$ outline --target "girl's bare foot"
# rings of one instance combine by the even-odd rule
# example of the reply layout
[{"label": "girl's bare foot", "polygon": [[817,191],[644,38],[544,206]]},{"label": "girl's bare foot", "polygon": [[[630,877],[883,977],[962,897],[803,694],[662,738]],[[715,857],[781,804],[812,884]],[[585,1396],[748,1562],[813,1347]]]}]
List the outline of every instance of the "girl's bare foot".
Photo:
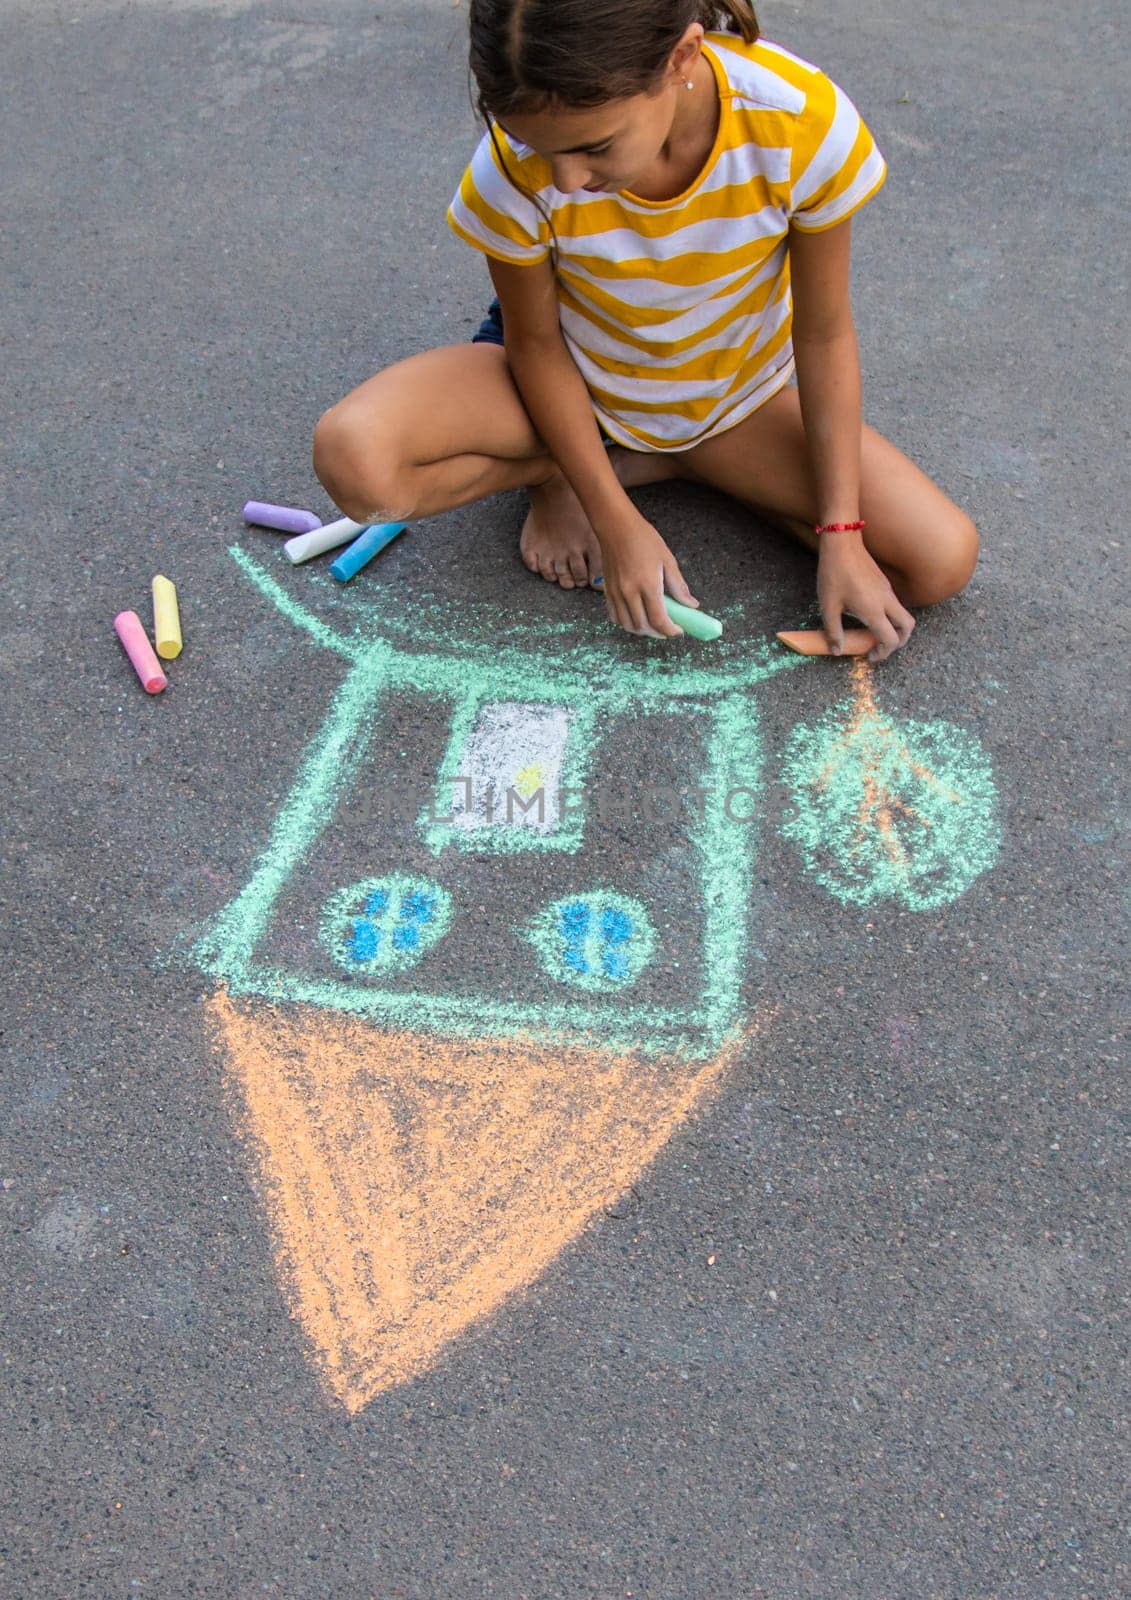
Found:
[{"label": "girl's bare foot", "polygon": [[[529,489],[530,509],[520,537],[520,553],[527,567],[567,589],[579,586],[602,587],[593,581],[602,576],[602,557],[599,543],[578,498],[562,474],[556,470],[548,480]],[[619,481],[627,488],[678,476],[678,460],[653,453],[636,452],[612,447],[608,456]]]},{"label": "girl's bare foot", "polygon": [[593,586],[593,579],[601,575],[602,565],[600,546],[577,496],[559,471],[544,483],[530,488],[530,510],[520,536],[520,552],[525,565],[548,581],[560,583],[563,588]]}]

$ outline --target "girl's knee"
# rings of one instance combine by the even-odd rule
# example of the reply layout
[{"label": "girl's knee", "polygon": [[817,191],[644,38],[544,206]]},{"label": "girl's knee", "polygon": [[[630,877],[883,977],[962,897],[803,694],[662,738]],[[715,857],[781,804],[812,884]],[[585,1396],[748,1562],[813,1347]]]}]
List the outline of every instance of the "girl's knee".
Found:
[{"label": "girl's knee", "polygon": [[960,593],[970,581],[977,563],[980,541],[976,527],[967,515],[955,507],[943,526],[934,530],[931,539],[923,545],[920,559],[906,575],[901,588],[901,598],[905,604],[920,606],[937,604]]},{"label": "girl's knee", "polygon": [[315,426],[312,444],[312,460],[315,472],[321,482],[325,485],[326,476],[332,471],[336,453],[335,449],[336,441],[332,407],[322,414]]},{"label": "girl's knee", "polygon": [[312,449],[313,466],[317,477],[338,505],[342,506],[342,494],[350,496],[357,487],[359,456],[357,430],[351,422],[348,401],[342,401],[325,411],[315,426]]},{"label": "girl's knee", "polygon": [[382,520],[391,520],[404,514],[400,502],[405,499],[404,474],[400,468],[399,453],[391,439],[385,439],[372,416],[366,415],[348,397],[324,412],[314,430],[312,454],[315,473],[337,506],[356,521],[372,520],[383,512]]}]

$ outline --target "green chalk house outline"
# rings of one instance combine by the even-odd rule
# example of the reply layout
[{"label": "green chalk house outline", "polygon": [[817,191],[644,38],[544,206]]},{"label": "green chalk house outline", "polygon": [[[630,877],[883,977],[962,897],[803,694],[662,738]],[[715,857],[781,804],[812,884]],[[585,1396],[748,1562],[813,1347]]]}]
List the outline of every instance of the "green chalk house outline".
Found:
[{"label": "green chalk house outline", "polygon": [[[713,1055],[735,1030],[747,943],[756,838],[753,826],[726,818],[723,803],[730,789],[761,790],[761,748],[750,688],[805,661],[762,643],[738,653],[690,645],[685,653],[617,659],[607,639],[534,649],[509,637],[484,656],[484,646],[459,640],[457,624],[405,628],[405,646],[388,641],[389,618],[379,615],[364,626],[341,632],[317,618],[238,545],[229,551],[241,569],[282,614],[351,665],[314,737],[246,885],[219,913],[192,948],[196,963],[235,994],[331,1007],[374,1022],[460,1038],[520,1038],[696,1059]],[[327,825],[372,742],[381,737],[383,698],[396,688],[437,697],[462,716],[462,730],[453,726],[445,759],[454,765],[477,706],[487,700],[566,705],[572,716],[562,782],[580,789],[589,770],[593,727],[630,708],[640,714],[691,713],[703,727],[707,761],[698,781],[709,793],[688,832],[698,860],[704,905],[701,957],[705,976],[701,1001],[693,1007],[631,1006],[624,997],[566,996],[539,1004],[377,986],[290,972],[254,957],[291,875]],[[579,808],[562,818],[562,828],[576,850],[585,820]],[[457,830],[444,827],[441,845]],[[463,909],[453,900],[453,919]]]},{"label": "green chalk house outline", "polygon": [[[349,607],[349,627],[332,627],[300,603],[253,557],[234,545],[229,552],[244,574],[284,616],[349,665],[243,889],[219,912],[192,947],[192,960],[234,995],[311,1004],[389,1026],[454,1038],[519,1039],[695,1059],[709,1057],[735,1034],[752,916],[756,826],[726,814],[725,799],[735,791],[762,794],[762,751],[752,690],[775,675],[810,663],[776,646],[740,638],[681,648],[635,640],[633,654],[603,620],[600,626],[508,622],[506,638],[479,636],[437,606],[409,616],[381,597],[366,616]],[[447,704],[451,727],[437,780],[437,804],[445,814],[479,708],[502,701],[564,707],[569,713],[559,792],[584,793],[602,723],[620,714],[693,716],[702,729],[706,755],[697,787],[703,805],[688,831],[702,894],[701,995],[694,1007],[632,1006],[626,987],[604,1000],[595,990],[533,1004],[478,994],[444,994],[292,972],[255,957],[284,889],[306,854],[327,827],[383,726],[383,700],[395,690],[432,697]],[[896,891],[915,909],[933,908],[953,898],[996,858],[996,797],[988,761],[971,735],[934,723],[928,756],[953,749],[969,780],[957,813],[942,812],[939,835],[965,851],[971,870],[920,884],[909,870],[894,890],[883,878],[883,850],[892,864],[891,829],[871,846],[871,877],[860,871],[859,838],[846,846],[844,817],[849,798],[860,816],[860,794],[874,774],[853,744],[866,710],[869,733],[907,747],[923,737],[922,726],[880,719],[868,690],[847,724],[839,707],[813,728],[796,730],[790,753],[794,811],[781,825],[821,883],[845,904]],[[434,809],[418,817],[418,829],[433,855],[449,846],[488,850],[581,850],[586,818],[572,804],[544,831],[519,825],[457,827],[438,822]],[[443,911],[444,927],[468,910],[451,896]],[[815,787],[813,760],[823,761]]]}]

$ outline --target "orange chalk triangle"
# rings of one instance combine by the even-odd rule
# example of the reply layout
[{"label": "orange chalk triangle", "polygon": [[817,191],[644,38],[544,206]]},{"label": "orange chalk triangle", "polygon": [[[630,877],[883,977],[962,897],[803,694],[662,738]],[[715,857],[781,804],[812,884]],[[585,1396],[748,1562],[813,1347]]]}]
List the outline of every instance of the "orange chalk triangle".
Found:
[{"label": "orange chalk triangle", "polygon": [[312,1008],[234,1001],[222,990],[209,1002],[257,1156],[275,1239],[276,1261],[293,1314],[307,1333],[332,1399],[354,1413],[387,1388],[422,1374],[452,1339],[538,1277],[596,1213],[632,1185],[695,1106],[709,1094],[741,1047],[740,1039],[707,1063],[493,1041],[452,1041],[382,1030],[358,1020]]}]

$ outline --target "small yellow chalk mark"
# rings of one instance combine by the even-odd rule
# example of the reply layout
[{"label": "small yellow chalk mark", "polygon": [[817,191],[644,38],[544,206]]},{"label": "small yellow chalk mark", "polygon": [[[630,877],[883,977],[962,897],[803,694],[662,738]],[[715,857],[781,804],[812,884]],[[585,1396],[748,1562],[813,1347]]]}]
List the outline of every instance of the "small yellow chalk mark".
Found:
[{"label": "small yellow chalk mark", "polygon": [[208,1003],[246,1111],[247,1131],[256,1150],[275,1238],[277,1265],[295,1316],[310,1338],[331,1397],[353,1414],[386,1389],[424,1373],[452,1339],[538,1277],[596,1213],[632,1185],[686,1117],[719,1082],[758,1022],[707,1063],[540,1046],[534,1041],[453,1041],[384,1029],[310,1007],[237,1003],[221,990]]},{"label": "small yellow chalk mark", "polygon": [[532,763],[523,768],[516,776],[514,783],[515,789],[523,800],[528,800],[545,782],[545,774],[541,763]]}]

